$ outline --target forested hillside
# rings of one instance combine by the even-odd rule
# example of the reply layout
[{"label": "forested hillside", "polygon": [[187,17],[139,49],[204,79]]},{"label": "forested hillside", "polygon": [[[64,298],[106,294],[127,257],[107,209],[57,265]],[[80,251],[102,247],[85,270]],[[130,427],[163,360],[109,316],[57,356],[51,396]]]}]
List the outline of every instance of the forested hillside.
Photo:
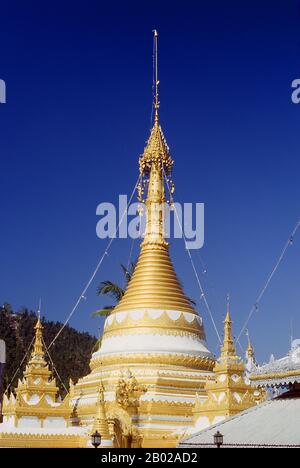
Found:
[{"label": "forested hillside", "polygon": [[[34,326],[37,320],[37,315],[33,312],[26,309],[16,312],[13,311],[9,304],[5,304],[0,310],[0,339],[5,339],[7,350],[6,362],[7,361],[4,377],[4,388],[7,388],[15,372],[18,368],[34,336]],[[68,326],[63,331],[51,349],[51,357],[60,376],[64,384],[68,389],[70,377],[75,382],[81,377],[85,375],[89,372],[89,363],[92,350],[96,342],[96,338],[87,333],[80,332]],[[62,326],[62,323],[49,321],[42,318],[43,328],[44,326],[43,334],[46,345],[49,345]],[[15,378],[12,387],[16,386],[17,380],[21,375],[20,371]],[[61,383],[57,380],[63,395],[65,394]],[[22,367],[22,372],[26,364],[27,358]]]}]

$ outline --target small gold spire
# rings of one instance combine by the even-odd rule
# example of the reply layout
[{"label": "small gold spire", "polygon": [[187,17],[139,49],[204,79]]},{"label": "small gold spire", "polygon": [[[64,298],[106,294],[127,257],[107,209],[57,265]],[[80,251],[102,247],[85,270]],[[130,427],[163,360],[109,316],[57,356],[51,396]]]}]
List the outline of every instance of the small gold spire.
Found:
[{"label": "small gold spire", "polygon": [[252,342],[250,342],[247,349],[247,354],[249,358],[254,358],[254,349],[252,344],[250,343]]},{"label": "small gold spire", "polygon": [[29,362],[29,365],[36,364],[46,364],[45,357],[45,355],[43,345],[43,341],[42,332],[43,328],[40,317],[40,313],[38,313],[38,319],[36,324],[34,328],[35,330],[35,337],[34,341],[33,350],[31,354],[31,358]]},{"label": "small gold spire", "polygon": [[106,416],[104,398],[104,387],[102,381],[100,383],[98,395],[97,408],[97,414],[95,419],[94,422],[92,430],[93,432],[98,431],[98,432],[104,440],[110,440],[111,437],[109,432],[109,428]]},{"label": "small gold spire", "polygon": [[231,358],[235,358],[236,356],[236,351],[232,334],[232,322],[230,312],[230,307],[229,300],[227,300],[227,312],[226,317],[224,323],[224,340],[223,345],[221,351],[221,357],[222,359]]},{"label": "small gold spire", "polygon": [[248,359],[253,358],[254,358],[254,349],[252,344],[250,338],[249,332],[247,330],[248,344],[246,355]]}]

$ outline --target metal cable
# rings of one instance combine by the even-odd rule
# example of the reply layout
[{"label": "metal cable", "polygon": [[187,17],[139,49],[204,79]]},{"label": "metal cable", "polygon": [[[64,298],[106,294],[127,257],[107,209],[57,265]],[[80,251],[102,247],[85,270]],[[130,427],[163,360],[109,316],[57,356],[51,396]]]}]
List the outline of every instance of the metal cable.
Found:
[{"label": "metal cable", "polygon": [[106,249],[104,253],[101,257],[96,267],[78,299],[69,315],[68,316],[63,325],[55,337],[50,344],[48,348],[49,349],[51,348],[69,322],[72,317],[83,299],[86,299],[85,295],[94,279],[100,268],[106,256],[107,256],[113,242],[117,234],[121,224],[126,214],[137,188],[140,181],[140,176],[139,176],[126,208],[123,213],[115,232],[114,235],[110,240]]},{"label": "metal cable", "polygon": [[240,334],[238,336],[237,340],[238,342],[245,331],[254,313],[259,310],[259,305],[273,278],[282,262],[289,247],[293,244],[294,238],[300,226],[300,220],[299,220],[294,228],[277,261],[261,291],[256,301],[252,307],[245,323],[241,330]]},{"label": "metal cable", "polygon": [[[220,343],[222,343],[222,341],[217,327],[210,307],[203,287],[201,282],[190,251],[187,246],[187,239],[185,235],[181,221],[180,221],[178,213],[176,208],[176,204],[174,204],[174,209],[176,216],[178,222],[182,233],[185,245],[185,248],[187,252],[190,259],[193,270],[201,293],[201,299],[203,299],[205,305],[217,336]],[[170,195],[171,197],[172,195],[168,179],[165,172],[164,168],[163,166],[163,171],[166,182]]]}]

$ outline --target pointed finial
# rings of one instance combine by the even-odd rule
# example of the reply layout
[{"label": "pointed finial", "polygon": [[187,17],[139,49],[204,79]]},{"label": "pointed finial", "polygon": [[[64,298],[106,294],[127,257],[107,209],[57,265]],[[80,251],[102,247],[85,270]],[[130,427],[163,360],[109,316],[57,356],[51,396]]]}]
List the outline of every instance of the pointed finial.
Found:
[{"label": "pointed finial", "polygon": [[246,330],[246,335],[248,339],[248,344],[247,351],[246,353],[248,358],[253,358],[254,356],[254,351],[253,346],[251,342],[250,337],[249,330]]},{"label": "pointed finial", "polygon": [[33,348],[31,355],[31,360],[30,358],[29,364],[36,364],[40,365],[40,364],[44,365],[46,364],[45,359],[45,355],[43,343],[43,338],[42,334],[43,326],[41,322],[40,315],[41,303],[41,299],[39,303],[38,315],[38,319],[34,327],[35,331],[35,334]]},{"label": "pointed finial", "polygon": [[292,348],[294,337],[293,339],[294,334],[293,327],[293,318],[291,318],[290,323],[290,327],[291,333],[290,340],[291,348]]},{"label": "pointed finial", "polygon": [[227,310],[226,317],[224,321],[224,338],[223,345],[221,351],[221,355],[223,358],[235,356],[236,352],[233,338],[232,333],[232,322],[230,312],[230,297],[228,293],[227,296]]},{"label": "pointed finial", "polygon": [[93,428],[93,432],[97,430],[101,435],[102,435],[103,439],[107,440],[110,439],[109,429],[106,414],[105,408],[104,391],[105,390],[103,384],[102,380],[101,379],[98,391],[98,395],[96,407],[96,417],[94,421]]},{"label": "pointed finial", "polygon": [[39,305],[37,313],[38,318],[37,322],[35,326],[35,330],[41,330],[43,328],[41,322],[41,299],[40,297],[39,304]]},{"label": "pointed finial", "polygon": [[155,113],[155,124],[158,124],[158,111],[160,106],[159,97],[159,88],[158,68],[158,34],[157,30],[153,30],[153,58],[154,64],[153,62],[154,70],[154,81],[153,85],[154,99],[154,104],[153,102]]},{"label": "pointed finial", "polygon": [[225,318],[230,318],[230,293],[227,293],[227,299],[226,297],[227,303],[227,317]]},{"label": "pointed finial", "polygon": [[37,313],[38,315],[38,319],[40,322],[41,314],[41,297],[39,300],[39,305]]}]

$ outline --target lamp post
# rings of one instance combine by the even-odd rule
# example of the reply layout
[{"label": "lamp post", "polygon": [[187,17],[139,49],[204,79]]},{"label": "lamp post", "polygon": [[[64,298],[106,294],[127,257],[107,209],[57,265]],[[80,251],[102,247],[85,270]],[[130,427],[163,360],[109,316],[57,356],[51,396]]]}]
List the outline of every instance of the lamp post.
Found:
[{"label": "lamp post", "polygon": [[93,447],[97,449],[100,445],[101,447],[101,434],[99,434],[97,430],[91,435],[91,443],[93,446]]},{"label": "lamp post", "polygon": [[218,431],[214,436],[214,444],[217,448],[221,448],[222,444],[223,446],[224,439],[223,435]]}]

